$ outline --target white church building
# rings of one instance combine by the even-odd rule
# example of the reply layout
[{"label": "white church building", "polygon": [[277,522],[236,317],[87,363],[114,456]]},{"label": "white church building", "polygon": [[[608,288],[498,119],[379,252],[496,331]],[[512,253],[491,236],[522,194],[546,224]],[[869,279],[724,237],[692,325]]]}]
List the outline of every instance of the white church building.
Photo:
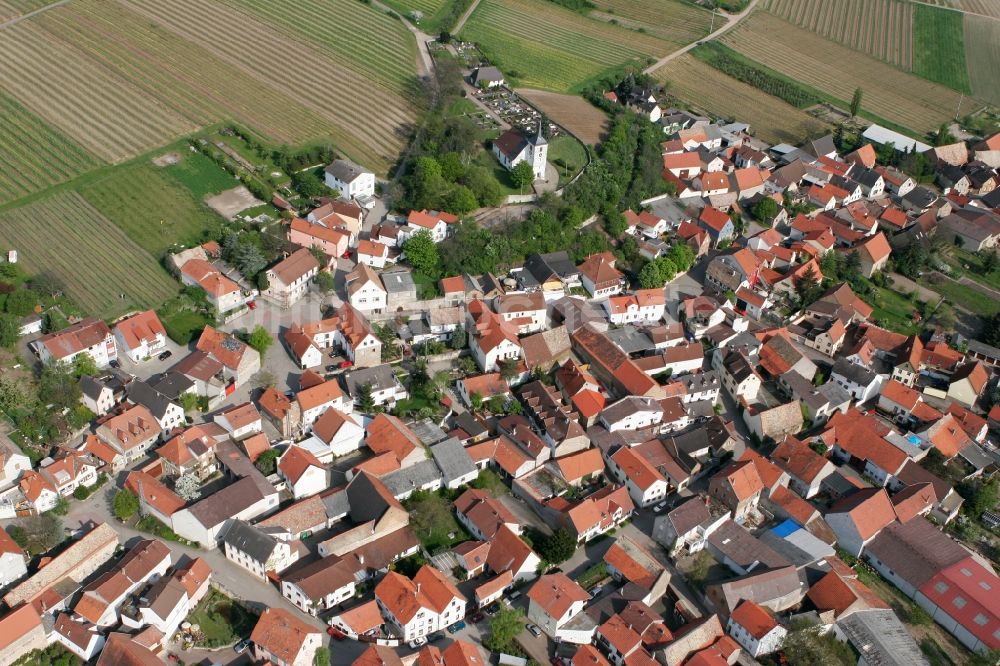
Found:
[{"label": "white church building", "polygon": [[548,143],[542,134],[541,122],[539,122],[538,130],[534,136],[528,136],[520,130],[513,128],[502,133],[493,143],[493,150],[496,157],[506,169],[511,170],[521,162],[526,161],[532,164],[535,180],[544,180],[545,178]]}]

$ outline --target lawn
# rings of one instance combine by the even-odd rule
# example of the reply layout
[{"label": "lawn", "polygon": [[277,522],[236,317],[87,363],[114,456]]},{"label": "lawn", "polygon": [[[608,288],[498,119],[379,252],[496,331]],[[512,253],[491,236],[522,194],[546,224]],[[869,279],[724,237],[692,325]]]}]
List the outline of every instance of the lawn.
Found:
[{"label": "lawn", "polygon": [[176,164],[162,167],[163,171],[192,193],[199,201],[207,197],[235,187],[241,184],[235,178],[223,170],[211,159],[202,153],[185,150],[180,154],[181,160]]},{"label": "lawn", "polygon": [[989,288],[1000,290],[1000,266],[989,273],[984,273],[982,261],[978,255],[953,246],[938,255],[952,267],[954,277],[965,276]]},{"label": "lawn", "polygon": [[418,298],[423,299],[432,299],[438,297],[438,281],[433,279],[426,275],[417,271],[413,271],[411,275],[417,288]]},{"label": "lawn", "polygon": [[213,323],[209,317],[201,313],[189,310],[182,310],[166,315],[161,313],[161,319],[168,336],[175,342],[182,345],[188,344],[193,338],[195,334],[203,330],[205,326]]},{"label": "lawn", "polygon": [[950,303],[978,315],[988,316],[1000,311],[1000,302],[989,298],[975,289],[946,278],[941,278],[935,275],[922,277],[920,283],[942,295]]},{"label": "lawn", "polygon": [[587,163],[587,154],[586,149],[581,142],[571,136],[565,135],[553,138],[549,143],[548,161],[559,169],[560,185],[563,185],[575,176]]},{"label": "lawn", "polygon": [[474,164],[485,167],[491,170],[499,183],[503,195],[517,195],[524,194],[521,189],[515,186],[512,180],[510,173],[506,168],[502,166],[490,150],[483,150],[478,153],[474,159]]},{"label": "lawn", "polygon": [[456,519],[451,502],[438,493],[420,491],[415,493],[403,502],[410,516],[410,525],[426,551],[433,555],[468,539],[469,536]]},{"label": "lawn", "polygon": [[608,576],[607,566],[605,562],[601,561],[592,566],[575,580],[583,589],[588,590],[593,586],[603,580]]},{"label": "lawn", "polygon": [[923,77],[967,94],[971,92],[964,45],[963,14],[957,11],[917,3],[914,7],[913,30],[913,72]]},{"label": "lawn", "polygon": [[876,297],[869,303],[874,308],[872,316],[880,325],[888,329],[909,335],[917,333],[921,330],[921,325],[913,321],[912,315],[916,308],[910,300],[900,293],[890,289],[875,287]]},{"label": "lawn", "polygon": [[206,647],[219,647],[232,644],[251,633],[258,618],[231,598],[214,589],[210,591],[187,617],[188,622],[198,625],[203,635],[203,640],[196,644]]},{"label": "lawn", "polygon": [[[222,220],[185,187],[178,183],[182,179],[206,184],[198,189],[214,189],[218,185],[232,186],[234,181],[210,160],[206,163],[191,164],[174,173],[178,178],[166,175],[163,168],[139,162],[135,162],[108,171],[105,177],[80,187],[79,192],[87,201],[124,230],[127,235],[157,258],[176,243],[187,244],[198,242],[217,235]],[[185,163],[189,163],[195,154],[185,155]],[[208,159],[198,154],[204,160]]]},{"label": "lawn", "polygon": [[478,477],[474,481],[470,483],[471,487],[488,491],[495,497],[499,497],[512,494],[510,490],[497,473],[489,469],[485,469],[480,472]]}]

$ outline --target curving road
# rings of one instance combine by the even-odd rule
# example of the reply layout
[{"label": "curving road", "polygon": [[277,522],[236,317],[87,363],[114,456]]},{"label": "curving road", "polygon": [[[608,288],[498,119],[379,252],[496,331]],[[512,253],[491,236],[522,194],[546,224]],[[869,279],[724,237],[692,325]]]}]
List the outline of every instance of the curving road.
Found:
[{"label": "curving road", "polygon": [[688,52],[703,42],[715,39],[734,27],[754,10],[760,0],[751,0],[747,7],[738,14],[725,15],[726,21],[724,25],[700,40],[687,45],[667,55],[660,59],[642,71],[646,74],[651,74],[672,60]]}]

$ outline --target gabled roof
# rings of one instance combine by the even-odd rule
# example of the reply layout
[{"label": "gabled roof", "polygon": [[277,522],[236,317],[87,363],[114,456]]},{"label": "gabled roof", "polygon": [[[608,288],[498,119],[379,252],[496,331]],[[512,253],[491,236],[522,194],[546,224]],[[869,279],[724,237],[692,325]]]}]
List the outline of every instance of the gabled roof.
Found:
[{"label": "gabled roof", "polygon": [[166,332],[154,310],[147,310],[118,321],[115,325],[115,329],[130,349],[137,349],[144,341],[148,343],[154,343],[157,337],[166,338]]},{"label": "gabled roof", "polygon": [[305,449],[299,446],[292,445],[288,447],[278,462],[278,468],[283,476],[292,484],[296,484],[305,472],[310,468],[315,468],[326,471],[324,465],[311,453]]},{"label": "gabled roof", "polygon": [[762,490],[763,485],[755,465],[746,461],[735,461],[726,465],[711,478],[724,480],[739,501],[746,500]]},{"label": "gabled roof", "polygon": [[873,537],[896,520],[896,515],[889,497],[883,488],[865,488],[857,491],[837,501],[830,508],[827,514],[847,514],[862,540],[867,540]]},{"label": "gabled roof", "polygon": [[320,631],[283,608],[267,607],[260,617],[251,634],[250,639],[255,645],[286,663],[294,663],[306,642],[312,636],[321,636]]},{"label": "gabled roof", "polygon": [[529,590],[527,596],[552,618],[559,619],[563,618],[574,603],[588,601],[590,597],[587,592],[562,572],[542,575]]},{"label": "gabled roof", "polygon": [[750,635],[759,640],[768,634],[779,625],[773,615],[763,607],[751,600],[742,600],[730,616],[730,620],[744,628]]},{"label": "gabled roof", "polygon": [[819,455],[803,442],[788,434],[769,457],[779,466],[805,483],[811,483],[826,467],[831,465],[827,459]]}]

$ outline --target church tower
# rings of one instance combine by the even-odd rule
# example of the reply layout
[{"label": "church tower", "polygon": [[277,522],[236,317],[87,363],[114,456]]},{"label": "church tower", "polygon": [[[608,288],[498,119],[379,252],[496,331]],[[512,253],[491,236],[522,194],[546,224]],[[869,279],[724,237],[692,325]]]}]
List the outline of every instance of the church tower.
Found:
[{"label": "church tower", "polygon": [[544,180],[545,178],[548,143],[542,132],[542,122],[539,120],[537,131],[534,137],[529,140],[529,145],[531,152],[530,159],[536,180]]}]

